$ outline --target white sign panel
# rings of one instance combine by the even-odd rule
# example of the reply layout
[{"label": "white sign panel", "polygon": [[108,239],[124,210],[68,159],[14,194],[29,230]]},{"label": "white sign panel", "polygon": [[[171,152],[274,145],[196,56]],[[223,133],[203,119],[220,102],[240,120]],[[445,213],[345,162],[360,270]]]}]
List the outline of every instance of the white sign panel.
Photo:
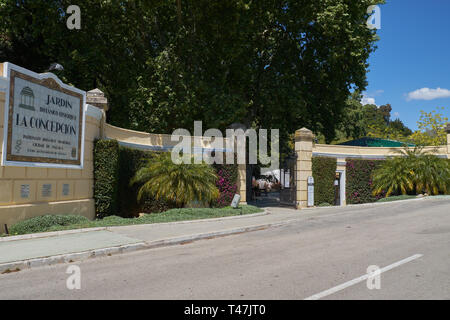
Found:
[{"label": "white sign panel", "polygon": [[237,208],[241,197],[239,194],[235,194],[232,200],[231,207],[236,208]]},{"label": "white sign panel", "polygon": [[307,180],[307,203],[308,207],[313,207],[314,205],[314,178],[311,176],[309,176]]},{"label": "white sign panel", "polygon": [[64,84],[54,74],[38,74],[6,62],[3,66],[3,73],[8,79],[8,86],[6,94],[5,111],[5,126],[3,149],[3,165],[52,167],[83,168],[84,130],[84,116],[85,92]]}]

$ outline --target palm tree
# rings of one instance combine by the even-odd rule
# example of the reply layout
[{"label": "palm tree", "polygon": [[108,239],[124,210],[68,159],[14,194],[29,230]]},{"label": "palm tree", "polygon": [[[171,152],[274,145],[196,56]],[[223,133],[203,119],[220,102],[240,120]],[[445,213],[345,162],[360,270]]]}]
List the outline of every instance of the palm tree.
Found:
[{"label": "palm tree", "polygon": [[413,177],[411,174],[409,163],[403,158],[398,157],[398,158],[387,159],[383,165],[378,169],[374,171],[373,182],[373,194],[376,195],[381,193],[386,189],[386,197],[390,196],[393,192],[397,192],[399,191],[403,194],[405,194],[413,189],[414,185]]},{"label": "palm tree", "polygon": [[145,196],[151,196],[158,200],[168,201],[176,204],[177,207],[182,207],[186,204],[192,201],[199,201],[203,203],[208,203],[218,198],[219,192],[216,186],[217,175],[212,167],[206,164],[186,164],[184,163],[176,164],[172,161],[170,153],[160,153],[148,160],[145,166],[138,170],[130,183],[131,185],[137,183],[142,184],[139,189],[137,198],[139,202]]},{"label": "palm tree", "polygon": [[418,193],[425,192],[432,194],[446,193],[450,188],[450,163],[447,159],[443,159],[424,151],[422,146],[413,148],[406,148],[397,152],[401,153],[401,157],[395,157],[387,159],[383,165],[378,169],[374,171],[373,180],[373,195],[379,194],[386,190],[386,197],[397,191],[403,194],[410,192]]},{"label": "palm tree", "polygon": [[449,161],[446,159],[439,158],[433,155],[425,155],[417,159],[416,166],[417,169],[414,171],[416,188],[416,193],[420,193],[424,191],[429,194],[435,195],[441,193],[447,194],[450,189],[450,168]]}]

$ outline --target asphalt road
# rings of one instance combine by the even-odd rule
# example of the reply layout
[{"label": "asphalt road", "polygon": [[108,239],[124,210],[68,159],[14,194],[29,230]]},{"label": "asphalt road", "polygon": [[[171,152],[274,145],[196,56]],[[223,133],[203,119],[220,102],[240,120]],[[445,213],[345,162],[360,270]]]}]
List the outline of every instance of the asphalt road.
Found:
[{"label": "asphalt road", "polygon": [[[81,271],[81,289],[68,290],[66,286],[68,264],[62,264],[0,275],[0,299],[304,299],[312,296],[324,299],[450,299],[450,200],[426,200],[394,203],[382,205],[326,209],[305,211],[305,217],[285,226],[169,247],[160,248],[101,258],[91,259],[77,263]],[[380,275],[380,288],[369,290],[364,277],[370,264],[389,268]]]}]

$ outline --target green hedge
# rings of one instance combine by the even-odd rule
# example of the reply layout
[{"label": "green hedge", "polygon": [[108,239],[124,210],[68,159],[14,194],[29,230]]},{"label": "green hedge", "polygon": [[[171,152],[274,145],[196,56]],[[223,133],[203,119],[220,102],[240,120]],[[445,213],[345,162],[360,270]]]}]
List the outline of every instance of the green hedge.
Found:
[{"label": "green hedge", "polygon": [[[174,205],[167,202],[148,198],[144,199],[141,203],[137,202],[138,185],[130,186],[130,180],[141,166],[148,160],[152,158],[156,152],[133,149],[119,146],[118,142],[114,140],[99,140],[95,142],[94,161],[94,195],[97,217],[102,218],[106,216],[117,215],[123,217],[131,217],[136,216],[140,213],[152,213],[163,212],[175,207]],[[219,177],[217,184],[221,195],[218,201],[212,205],[218,207],[230,205],[232,199],[237,190],[237,180],[238,174],[237,165],[213,165]]]},{"label": "green hedge", "polygon": [[115,215],[117,211],[118,190],[119,182],[119,170],[120,166],[119,161],[119,146],[117,141],[113,140],[96,140],[94,148],[94,196],[96,212],[96,216],[100,218],[111,215]]},{"label": "green hedge", "polygon": [[372,195],[372,177],[373,171],[381,165],[384,160],[372,160],[350,159],[346,159],[346,200],[347,204],[354,204],[374,202],[385,196],[382,194],[375,196]]},{"label": "green hedge", "polygon": [[334,184],[335,177],[337,164],[335,158],[317,157],[312,157],[312,172],[314,179],[314,203],[316,206],[322,203],[327,203],[334,204],[335,197]]}]

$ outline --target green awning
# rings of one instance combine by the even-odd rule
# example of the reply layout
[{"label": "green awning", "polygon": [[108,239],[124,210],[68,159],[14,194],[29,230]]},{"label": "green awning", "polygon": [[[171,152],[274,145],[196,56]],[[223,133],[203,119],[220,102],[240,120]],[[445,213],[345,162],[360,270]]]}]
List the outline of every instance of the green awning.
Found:
[{"label": "green awning", "polygon": [[404,147],[402,146],[414,147],[415,145],[411,143],[407,143],[395,140],[377,138],[365,137],[363,138],[362,138],[338,144],[339,145],[355,146],[372,147]]}]

